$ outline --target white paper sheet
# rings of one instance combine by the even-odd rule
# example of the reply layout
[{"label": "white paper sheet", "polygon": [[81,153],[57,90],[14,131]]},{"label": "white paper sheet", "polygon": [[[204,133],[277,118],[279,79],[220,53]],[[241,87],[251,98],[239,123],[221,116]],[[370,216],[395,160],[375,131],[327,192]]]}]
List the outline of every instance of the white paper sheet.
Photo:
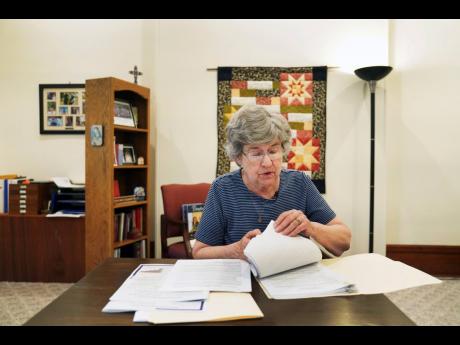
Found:
[{"label": "white paper sheet", "polygon": [[178,260],[160,288],[160,291],[195,291],[199,290],[237,292],[250,292],[251,288],[250,271],[249,264],[245,261],[237,259],[207,259],[205,260]]},{"label": "white paper sheet", "polygon": [[340,258],[323,260],[322,263],[332,270],[342,275],[348,280],[356,285],[359,294],[369,294],[386,293],[413,287],[424,285],[441,283],[442,281],[428,274],[401,262],[395,261],[376,253],[366,253],[353,255]]},{"label": "white paper sheet", "polygon": [[312,264],[274,275],[264,278],[258,280],[262,288],[269,298],[280,299],[291,299],[311,297],[318,297],[335,293],[342,293],[355,290],[353,285],[347,282],[345,278],[329,269],[319,263]]},{"label": "white paper sheet", "polygon": [[103,308],[102,312],[113,313],[135,311],[150,311],[155,309],[176,310],[202,310],[204,301],[187,301],[183,302],[165,301],[158,300],[150,301],[126,301],[112,300]]},{"label": "white paper sheet", "polygon": [[77,188],[84,189],[86,185],[82,184],[76,184],[72,183],[68,177],[52,177],[52,181],[60,188]]},{"label": "white paper sheet", "polygon": [[117,312],[150,309],[154,307],[163,307],[168,306],[172,309],[178,308],[182,305],[186,309],[192,309],[196,308],[198,304],[194,303],[187,303],[183,304],[174,302],[201,301],[207,299],[210,291],[189,291],[181,292],[159,291],[159,288],[163,281],[170,273],[173,265],[157,264],[142,264],[137,267],[114,294],[110,298],[110,302],[104,307],[103,312]]},{"label": "white paper sheet", "polygon": [[291,237],[280,234],[275,231],[274,225],[274,221],[272,220],[262,234],[252,239],[244,250],[245,255],[251,264],[251,269],[256,277],[265,277],[298,267],[320,261],[322,257],[321,250],[313,242],[306,238],[301,236]]}]

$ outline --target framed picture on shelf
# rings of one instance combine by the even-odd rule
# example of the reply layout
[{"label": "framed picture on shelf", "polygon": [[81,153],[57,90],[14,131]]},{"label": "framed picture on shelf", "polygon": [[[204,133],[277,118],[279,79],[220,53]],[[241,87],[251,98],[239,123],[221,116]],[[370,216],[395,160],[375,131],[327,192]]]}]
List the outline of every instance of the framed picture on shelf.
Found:
[{"label": "framed picture on shelf", "polygon": [[114,124],[116,125],[120,125],[132,127],[135,127],[135,125],[133,113],[130,103],[122,100],[115,100],[115,106]]},{"label": "framed picture on shelf", "polygon": [[40,120],[40,134],[85,134],[85,84],[39,84],[39,98]]},{"label": "framed picture on shelf", "polygon": [[134,147],[132,146],[124,145],[123,148],[123,164],[137,164],[135,163],[136,161]]}]

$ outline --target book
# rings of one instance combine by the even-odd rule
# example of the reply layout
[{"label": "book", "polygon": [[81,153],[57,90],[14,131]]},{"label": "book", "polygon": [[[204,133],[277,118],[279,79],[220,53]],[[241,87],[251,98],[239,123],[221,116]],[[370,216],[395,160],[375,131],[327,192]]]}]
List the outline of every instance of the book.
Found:
[{"label": "book", "polygon": [[120,197],[120,192],[119,181],[115,179],[114,182],[114,186],[113,193],[114,197]]},{"label": "book", "polygon": [[320,263],[322,259],[322,253],[319,247],[311,240],[302,236],[289,237],[275,232],[274,221],[272,220],[262,234],[252,239],[245,248],[244,253],[250,264],[251,270],[264,291],[269,298],[284,299],[315,297],[335,293],[346,293],[355,291],[354,285],[348,282],[342,275],[331,270]]},{"label": "book", "polygon": [[193,240],[199,224],[204,208],[204,203],[192,203],[188,204],[182,204],[182,218],[183,222],[187,224],[187,228],[189,232],[191,241]]}]

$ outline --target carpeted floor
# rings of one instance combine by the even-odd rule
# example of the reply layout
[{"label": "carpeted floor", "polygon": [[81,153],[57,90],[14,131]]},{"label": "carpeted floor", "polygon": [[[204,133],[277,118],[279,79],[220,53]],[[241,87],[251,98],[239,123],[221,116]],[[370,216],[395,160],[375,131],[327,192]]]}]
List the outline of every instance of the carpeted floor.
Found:
[{"label": "carpeted floor", "polygon": [[73,285],[74,284],[56,283],[35,283],[13,282],[0,282],[0,325],[22,325],[42,309]]},{"label": "carpeted floor", "polygon": [[460,278],[438,278],[443,280],[443,284],[438,284],[422,286],[398,291],[386,294],[387,297],[405,314],[418,325],[429,326],[460,326]]},{"label": "carpeted floor", "polygon": [[[442,284],[431,285],[402,290],[385,295],[395,304],[411,319],[418,325],[428,326],[433,325],[460,325],[460,279],[454,279],[444,278]],[[69,288],[73,284],[55,283],[33,283],[11,282],[0,282],[0,326],[11,325],[22,325],[33,316]]]}]

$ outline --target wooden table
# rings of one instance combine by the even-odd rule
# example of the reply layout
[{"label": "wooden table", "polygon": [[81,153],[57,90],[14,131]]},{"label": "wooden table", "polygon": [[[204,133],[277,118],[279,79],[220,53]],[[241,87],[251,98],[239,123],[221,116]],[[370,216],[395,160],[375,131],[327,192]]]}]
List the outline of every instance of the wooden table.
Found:
[{"label": "wooden table", "polygon": [[[244,320],[212,323],[197,323],[197,325],[244,325],[249,326],[256,325],[260,326],[269,325],[415,325],[412,321],[407,317],[383,294],[340,297],[312,298],[288,300],[272,300],[268,299],[256,281],[252,278],[252,295],[265,316],[261,319]],[[134,313],[125,313],[111,314],[100,312],[111,296],[135,268],[142,263],[175,263],[173,259],[116,259],[110,258],[100,265],[26,323],[26,325],[147,325],[132,322]]]}]

